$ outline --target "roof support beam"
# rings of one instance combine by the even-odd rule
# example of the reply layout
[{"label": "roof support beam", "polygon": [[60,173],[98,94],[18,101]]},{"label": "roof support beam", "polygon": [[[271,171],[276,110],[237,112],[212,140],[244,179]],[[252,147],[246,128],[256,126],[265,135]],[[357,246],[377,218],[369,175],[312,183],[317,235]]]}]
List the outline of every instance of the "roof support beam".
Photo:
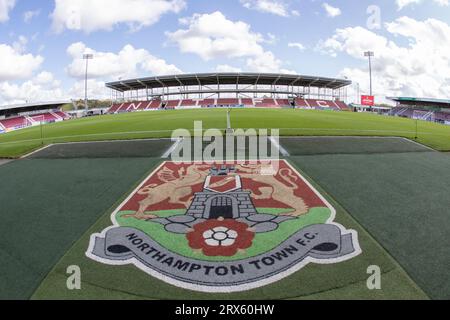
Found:
[{"label": "roof support beam", "polygon": [[293,75],[254,73],[209,73],[207,74],[194,74],[144,78],[124,81],[120,80],[116,82],[106,83],[107,87],[118,91],[143,90],[147,88],[151,89],[153,88],[184,87],[197,86],[201,87],[206,84],[210,86],[219,88],[225,84],[244,86],[248,85],[257,87],[261,85],[276,86],[280,84],[293,87],[299,86],[304,87],[312,85],[336,90],[349,85],[352,83],[347,79],[339,79]]}]

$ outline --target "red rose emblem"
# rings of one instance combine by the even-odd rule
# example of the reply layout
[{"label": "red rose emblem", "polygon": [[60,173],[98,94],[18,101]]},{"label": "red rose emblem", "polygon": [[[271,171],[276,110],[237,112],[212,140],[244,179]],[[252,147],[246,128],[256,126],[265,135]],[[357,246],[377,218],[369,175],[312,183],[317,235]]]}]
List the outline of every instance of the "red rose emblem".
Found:
[{"label": "red rose emblem", "polygon": [[231,219],[220,219],[218,220],[208,220],[202,223],[195,225],[192,231],[187,234],[187,238],[189,242],[189,246],[193,249],[202,250],[203,254],[207,256],[225,256],[230,257],[235,255],[240,250],[246,249],[252,246],[252,242],[255,236],[254,232],[250,231],[248,225]]}]

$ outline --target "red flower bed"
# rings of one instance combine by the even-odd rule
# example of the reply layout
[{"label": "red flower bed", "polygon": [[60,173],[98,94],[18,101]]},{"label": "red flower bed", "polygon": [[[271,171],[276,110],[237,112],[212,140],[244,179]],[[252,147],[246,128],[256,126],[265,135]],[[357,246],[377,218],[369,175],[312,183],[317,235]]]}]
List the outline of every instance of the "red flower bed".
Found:
[{"label": "red flower bed", "polygon": [[231,219],[221,220],[209,220],[194,226],[193,231],[187,234],[187,238],[189,242],[189,246],[193,249],[202,250],[203,254],[207,256],[234,256],[240,250],[246,249],[252,246],[252,242],[255,236],[254,232],[250,231],[248,225]]}]

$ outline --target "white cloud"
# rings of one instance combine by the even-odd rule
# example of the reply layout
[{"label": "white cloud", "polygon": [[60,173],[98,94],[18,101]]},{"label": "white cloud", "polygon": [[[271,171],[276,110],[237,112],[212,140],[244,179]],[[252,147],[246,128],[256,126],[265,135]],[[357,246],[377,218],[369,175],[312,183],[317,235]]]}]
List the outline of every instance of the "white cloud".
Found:
[{"label": "white cloud", "polygon": [[[396,5],[397,3],[398,10],[402,10],[404,8],[413,4],[419,4],[423,2],[425,0],[396,0]],[[432,1],[440,6],[449,6],[450,2],[449,0],[432,0]]]},{"label": "white cloud", "polygon": [[363,91],[368,92],[368,68],[362,52],[369,50],[376,52],[373,60],[374,82],[374,92],[380,96],[400,95],[441,98],[448,97],[448,89],[450,85],[450,66],[448,56],[450,49],[450,26],[444,22],[434,19],[430,19],[423,21],[418,21],[408,17],[401,17],[392,22],[385,25],[388,33],[400,40],[407,40],[408,45],[401,46],[390,40],[373,32],[361,27],[338,29],[335,35],[319,44],[322,51],[332,55],[344,53],[356,59],[360,59],[364,67],[358,68],[344,68],[340,74],[360,83]]},{"label": "white cloud", "polygon": [[8,81],[0,82],[0,103],[3,105],[8,105],[28,102],[45,101],[51,101],[68,98],[61,88],[61,83],[53,78],[55,77],[49,72],[43,71],[36,76],[29,80],[20,84],[12,83]]},{"label": "white cloud", "polygon": [[340,8],[334,7],[327,3],[323,3],[323,5],[322,5],[325,10],[327,14],[327,16],[332,17],[336,17],[341,15],[342,13]]},{"label": "white cloud", "polygon": [[[0,104],[8,105],[30,101],[45,101],[58,99],[63,97],[63,91],[61,88],[61,82],[55,79],[53,74],[47,71],[43,71],[37,74],[37,71],[41,68],[44,58],[38,55],[36,56],[30,53],[25,53],[28,40],[25,36],[21,36],[14,42],[12,46],[5,44],[0,44]],[[23,82],[17,82],[23,79],[27,80]]]},{"label": "white cloud", "polygon": [[32,19],[40,15],[40,10],[35,10],[33,11],[28,11],[24,12],[23,17],[25,23],[29,23]]},{"label": "white cloud", "polygon": [[396,0],[397,5],[399,10],[403,9],[403,8],[412,4],[416,4],[421,2],[423,0]]},{"label": "white cloud", "polygon": [[242,69],[228,65],[224,64],[223,64],[216,66],[216,72],[242,72]]},{"label": "white cloud", "polygon": [[[88,96],[92,98],[101,99],[110,99],[109,90],[105,86],[105,82],[93,79],[88,79]],[[84,80],[77,80],[73,85],[68,91],[68,95],[73,99],[79,99],[84,98],[85,94],[85,84]]]},{"label": "white cloud", "polygon": [[196,14],[190,18],[185,18],[180,20],[181,24],[187,26],[187,29],[180,29],[174,32],[167,32],[168,39],[177,44],[183,53],[195,53],[205,60],[209,60],[222,57],[232,58],[250,56],[262,54],[264,50],[260,44],[264,40],[261,34],[252,32],[249,25],[247,23],[240,21],[235,22],[227,19],[220,11],[209,14]]},{"label": "white cloud", "polygon": [[22,79],[31,77],[34,72],[39,69],[44,59],[40,55],[35,56],[29,53],[24,53],[24,46],[26,43],[26,38],[22,37],[12,46],[5,44],[0,44],[0,81],[4,81]]},{"label": "white cloud", "polygon": [[[80,99],[84,98],[85,92],[85,85],[84,80],[78,80],[69,88],[67,90],[62,87],[60,81],[55,79],[54,75],[48,71],[43,71],[31,79],[21,83],[7,82],[0,82],[0,106],[32,102],[52,101],[66,99]],[[110,92],[105,86],[105,82],[100,80],[92,79],[88,79],[88,96],[93,98],[102,99],[110,99]]]},{"label": "white cloud", "polygon": [[294,43],[288,43],[288,47],[291,48],[295,48],[301,51],[303,51],[307,48],[302,44],[297,42],[292,42]]},{"label": "white cloud", "polygon": [[[285,1],[281,0],[240,0],[241,3],[245,8],[265,13],[269,13],[280,16],[284,17],[288,17],[290,15],[288,5]],[[298,11],[295,12],[298,13]]]},{"label": "white cloud", "polygon": [[130,45],[125,45],[118,53],[106,52],[99,52],[87,47],[84,43],[79,42],[71,45],[67,48],[67,53],[72,59],[71,64],[67,67],[67,71],[70,76],[76,78],[83,78],[85,74],[85,62],[82,58],[84,53],[90,53],[94,54],[94,59],[90,61],[89,72],[89,77],[98,78],[116,79],[120,77],[125,78],[137,76],[142,73],[150,73],[153,75],[160,75],[177,74],[182,72],[175,65],[169,64],[164,60],[151,55],[146,49],[136,49]]},{"label": "white cloud", "polygon": [[129,0],[125,1],[121,0],[55,0],[55,8],[52,14],[53,23],[53,27],[56,32],[61,32],[65,29],[72,30],[79,30],[87,32],[91,32],[99,30],[111,30],[118,24],[127,24],[131,30],[137,30],[143,27],[149,26],[159,21],[161,16],[168,13],[178,13],[187,6],[185,0]]},{"label": "white cloud", "polygon": [[43,71],[38,74],[38,75],[34,77],[34,82],[39,85],[50,85],[54,88],[58,87],[61,84],[59,80],[55,80],[54,76],[51,72],[45,71]]},{"label": "white cloud", "polygon": [[278,41],[279,40],[277,36],[271,33],[268,33],[267,35],[267,39],[263,39],[265,40],[263,42],[271,45],[275,45]]},{"label": "white cloud", "polygon": [[[66,69],[69,75],[77,80],[68,90],[63,88],[60,81],[56,79],[52,73],[45,71],[35,74],[36,70],[40,67],[43,57],[35,57],[17,52],[21,44],[26,43],[26,38],[19,38],[16,45],[17,49],[4,45],[0,45],[0,55],[8,60],[3,64],[4,60],[0,58],[0,104],[8,104],[74,98],[82,98],[84,94],[84,81],[85,63],[82,59],[83,53],[94,53],[94,60],[90,60],[88,87],[88,93],[90,97],[103,98],[110,98],[109,93],[105,86],[105,81],[116,80],[120,77],[124,78],[138,76],[142,74],[162,75],[182,73],[177,67],[152,55],[146,49],[136,49],[130,45],[126,45],[117,53],[96,51],[79,42],[71,45],[67,48],[67,53],[73,59]],[[12,80],[24,78],[30,79],[20,84]]]},{"label": "white cloud", "polygon": [[9,20],[9,12],[14,8],[16,0],[0,0],[0,23],[3,22],[5,22]]},{"label": "white cloud", "polygon": [[265,73],[276,73],[293,74],[297,73],[295,71],[282,68],[282,64],[283,64],[281,60],[276,58],[272,52],[267,51],[262,54],[252,58],[247,59],[247,66],[251,71]]},{"label": "white cloud", "polygon": [[175,43],[183,53],[192,53],[197,55],[207,61],[215,59],[223,59],[246,58],[248,71],[269,72],[276,72],[281,70],[282,62],[274,57],[273,53],[264,49],[262,44],[267,43],[273,43],[274,39],[266,39],[260,34],[252,31],[250,25],[241,21],[232,21],[226,18],[220,11],[209,14],[196,14],[189,18],[180,19],[180,23],[186,29],[180,29],[174,32],[166,32],[167,36],[170,42]]},{"label": "white cloud", "polygon": [[16,53],[20,54],[25,52],[26,51],[26,47],[28,43],[28,39],[24,36],[19,36],[18,40],[15,41],[12,45]]}]

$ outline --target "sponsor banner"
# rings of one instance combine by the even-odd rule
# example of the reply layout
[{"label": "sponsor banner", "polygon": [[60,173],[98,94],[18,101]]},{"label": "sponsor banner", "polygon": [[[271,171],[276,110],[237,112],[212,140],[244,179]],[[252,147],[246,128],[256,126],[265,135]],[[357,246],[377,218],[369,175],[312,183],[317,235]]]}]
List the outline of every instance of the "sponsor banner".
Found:
[{"label": "sponsor banner", "polygon": [[375,104],[375,97],[373,96],[366,95],[362,95],[361,98],[361,104],[364,106],[374,106]]}]

